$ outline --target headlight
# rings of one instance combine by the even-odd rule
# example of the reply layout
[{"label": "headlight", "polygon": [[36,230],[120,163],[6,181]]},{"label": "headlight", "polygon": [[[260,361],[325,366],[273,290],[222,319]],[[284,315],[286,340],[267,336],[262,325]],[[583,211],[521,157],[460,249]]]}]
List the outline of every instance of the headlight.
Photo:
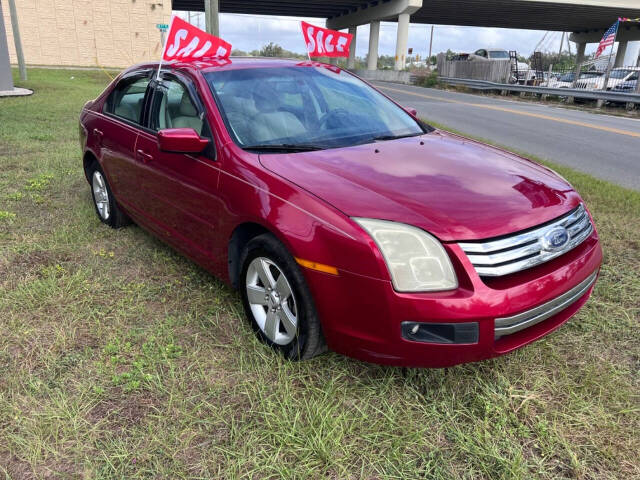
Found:
[{"label": "headlight", "polygon": [[354,218],[354,220],[368,232],[377,244],[384,258],[391,276],[395,290],[402,292],[419,292],[452,290],[458,287],[457,279],[450,260],[445,250],[438,240],[424,231],[415,227],[404,224],[387,221],[371,219]]}]

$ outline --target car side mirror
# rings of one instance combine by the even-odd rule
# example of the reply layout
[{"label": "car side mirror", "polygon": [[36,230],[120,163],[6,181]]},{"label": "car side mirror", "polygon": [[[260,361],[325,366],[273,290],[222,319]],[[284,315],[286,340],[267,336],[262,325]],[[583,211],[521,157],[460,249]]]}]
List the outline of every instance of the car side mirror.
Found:
[{"label": "car side mirror", "polygon": [[415,108],[409,107],[403,107],[406,112],[407,112],[411,115],[415,117],[417,117],[417,111]]},{"label": "car side mirror", "polygon": [[157,139],[159,150],[166,152],[179,153],[201,153],[208,145],[210,141],[202,137],[192,128],[172,128],[172,129],[159,130]]}]

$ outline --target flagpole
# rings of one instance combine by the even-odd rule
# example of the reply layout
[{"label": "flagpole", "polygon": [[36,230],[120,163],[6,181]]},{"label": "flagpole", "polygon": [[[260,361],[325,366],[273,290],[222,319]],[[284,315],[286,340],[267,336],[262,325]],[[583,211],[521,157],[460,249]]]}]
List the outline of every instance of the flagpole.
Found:
[{"label": "flagpole", "polygon": [[[309,50],[307,42],[305,41],[305,49],[307,53],[308,57],[308,60],[311,61],[310,53]],[[300,22],[301,32],[303,35],[303,40],[305,39],[304,30],[303,24],[304,23]]]},{"label": "flagpole", "polygon": [[[168,36],[165,36],[165,40],[163,45],[162,52],[159,64],[158,69],[156,80],[158,82],[160,82],[160,75],[164,56],[166,51],[166,47],[168,40]],[[174,22],[175,15],[172,15],[172,17],[169,26],[168,32],[171,32],[172,28],[173,20]]]},{"label": "flagpole", "polygon": [[[608,60],[608,64],[602,88],[601,91],[607,91],[609,79],[611,74],[612,66],[613,51],[615,47],[615,44],[617,40],[617,36],[620,28],[620,17],[617,21],[616,30],[615,37],[614,35],[614,40],[611,46],[610,58]],[[597,108],[601,108],[604,104],[604,102],[601,98],[597,102]]]}]

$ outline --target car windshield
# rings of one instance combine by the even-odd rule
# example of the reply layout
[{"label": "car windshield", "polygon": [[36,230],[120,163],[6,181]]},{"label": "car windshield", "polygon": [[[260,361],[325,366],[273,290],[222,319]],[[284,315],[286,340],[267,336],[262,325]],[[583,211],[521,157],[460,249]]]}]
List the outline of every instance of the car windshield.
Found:
[{"label": "car windshield", "polygon": [[610,77],[614,79],[622,79],[628,76],[632,71],[630,70],[613,70],[611,73]]},{"label": "car windshield", "polygon": [[246,149],[252,148],[265,151],[277,151],[279,146],[284,150],[307,150],[343,147],[423,134],[427,131],[409,114],[378,92],[352,75],[337,68],[314,66],[275,67],[238,69],[205,73],[206,78],[218,101],[219,106],[229,128],[239,146]]},{"label": "car windshield", "polygon": [[505,51],[491,51],[490,50],[489,55],[491,59],[509,59],[509,53]]},{"label": "car windshield", "polygon": [[568,73],[570,74],[566,74],[560,77],[559,81],[564,82],[573,82],[573,81],[575,77],[575,73]]}]

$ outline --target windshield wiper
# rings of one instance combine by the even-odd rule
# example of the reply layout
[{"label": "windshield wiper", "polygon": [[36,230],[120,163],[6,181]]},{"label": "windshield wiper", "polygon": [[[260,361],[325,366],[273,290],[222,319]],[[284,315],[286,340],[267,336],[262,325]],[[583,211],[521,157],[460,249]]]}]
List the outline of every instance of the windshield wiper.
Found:
[{"label": "windshield wiper", "polygon": [[424,132],[417,132],[419,133],[414,133],[399,135],[388,135],[378,136],[371,139],[370,141],[385,141],[394,140],[398,139],[411,137],[420,136],[424,134]]},{"label": "windshield wiper", "polygon": [[296,152],[306,152],[323,150],[327,148],[319,145],[305,144],[266,144],[262,145],[252,145],[243,147],[244,150],[255,150],[271,152],[285,152],[289,153]]}]

